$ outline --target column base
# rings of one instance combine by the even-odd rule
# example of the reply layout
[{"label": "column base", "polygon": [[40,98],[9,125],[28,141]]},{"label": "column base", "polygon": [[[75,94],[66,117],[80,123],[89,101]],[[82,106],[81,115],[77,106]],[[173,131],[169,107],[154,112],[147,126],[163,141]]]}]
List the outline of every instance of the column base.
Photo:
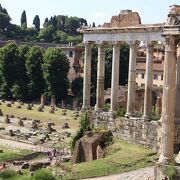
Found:
[{"label": "column base", "polygon": [[100,108],[95,106],[95,112],[96,112],[98,113],[103,112],[103,108]]},{"label": "column base", "polygon": [[135,117],[135,113],[128,113],[128,111],[125,115],[125,117],[130,118],[131,117]]},{"label": "column base", "polygon": [[[168,179],[166,180],[170,179],[171,176],[171,180],[173,177],[173,180],[179,180],[180,178],[180,166],[175,166],[165,165],[158,162],[156,164],[155,162],[154,171],[154,179],[157,180],[163,180],[164,178],[164,180]],[[176,173],[172,175],[173,174],[168,174],[168,170],[171,169],[171,173],[173,171]]]},{"label": "column base", "polygon": [[83,112],[91,109],[91,106],[82,106],[81,111]]},{"label": "column base", "polygon": [[151,121],[151,116],[145,115],[143,115],[142,118],[144,121]]}]

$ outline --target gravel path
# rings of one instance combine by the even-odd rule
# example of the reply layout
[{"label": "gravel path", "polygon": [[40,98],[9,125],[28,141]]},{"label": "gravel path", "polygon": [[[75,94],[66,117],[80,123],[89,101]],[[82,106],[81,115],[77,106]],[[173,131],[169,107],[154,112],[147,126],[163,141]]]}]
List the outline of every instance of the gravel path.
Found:
[{"label": "gravel path", "polygon": [[95,178],[90,178],[85,180],[154,180],[154,168],[152,167],[146,167],[148,168],[143,168],[138,170],[125,173],[114,175],[101,177]]}]

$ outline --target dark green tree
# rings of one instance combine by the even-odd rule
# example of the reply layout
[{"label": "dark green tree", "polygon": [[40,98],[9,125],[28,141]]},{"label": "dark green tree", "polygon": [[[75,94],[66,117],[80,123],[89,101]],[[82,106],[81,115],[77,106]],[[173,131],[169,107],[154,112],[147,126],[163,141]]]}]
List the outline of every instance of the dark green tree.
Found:
[{"label": "dark green tree", "polygon": [[49,22],[48,18],[46,17],[44,22],[43,25],[44,28],[48,26],[48,22]]},{"label": "dark green tree", "polygon": [[21,18],[21,28],[22,26],[25,30],[27,27],[27,21],[26,12],[25,9],[22,13]]},{"label": "dark green tree", "polygon": [[71,35],[77,35],[78,33],[77,34],[77,30],[81,25],[81,24],[78,18],[76,17],[70,17],[66,19],[65,24],[65,28],[68,34],[69,33]]},{"label": "dark green tree", "polygon": [[95,24],[95,22],[93,22],[92,27],[96,27]]},{"label": "dark green tree", "polygon": [[54,40],[56,31],[55,30],[54,26],[52,25],[50,25],[40,30],[38,38],[41,40],[44,40],[46,42],[52,42]]},{"label": "dark green tree", "polygon": [[74,79],[71,84],[71,89],[77,99],[79,105],[80,103],[81,105],[83,98],[83,78],[82,77],[78,77]]},{"label": "dark green tree", "polygon": [[45,87],[44,86],[44,82],[42,69],[43,57],[44,50],[40,47],[36,46],[32,47],[31,47],[27,54],[26,65],[27,74],[29,79],[28,88],[29,97],[32,99],[38,99],[43,92]]},{"label": "dark green tree", "polygon": [[68,79],[67,77],[69,69],[69,63],[68,59],[64,53],[59,49],[55,48],[48,48],[45,53],[44,56],[44,62],[42,66],[43,68],[43,77],[44,77],[47,89],[47,93],[49,97],[54,96],[56,97],[57,101],[59,101],[65,98],[67,94],[68,83]]},{"label": "dark green tree", "polygon": [[17,47],[18,55],[17,53],[18,58],[16,60],[15,64],[16,68],[15,75],[15,79],[14,83],[12,87],[12,92],[13,98],[23,100],[27,100],[28,98],[28,90],[27,86],[29,82],[28,80],[28,76],[27,76],[25,64],[26,62],[26,56],[29,50],[29,46],[25,45],[21,45]]},{"label": "dark green tree", "polygon": [[1,3],[0,5],[0,36],[1,40],[4,35],[5,38],[6,34],[4,33],[6,33],[8,26],[9,28],[11,18],[10,17],[7,12],[6,9],[1,6]]},{"label": "dark green tree", "polygon": [[34,18],[33,23],[35,27],[36,30],[39,31],[40,31],[40,19],[38,15],[37,14]]},{"label": "dark green tree", "polygon": [[0,89],[0,96],[4,98],[8,98],[10,99],[13,97],[12,94],[11,90],[13,85],[15,81],[16,75],[16,68],[17,52],[17,48],[16,44],[11,43],[4,46],[5,47],[0,48],[0,82],[1,80]]}]

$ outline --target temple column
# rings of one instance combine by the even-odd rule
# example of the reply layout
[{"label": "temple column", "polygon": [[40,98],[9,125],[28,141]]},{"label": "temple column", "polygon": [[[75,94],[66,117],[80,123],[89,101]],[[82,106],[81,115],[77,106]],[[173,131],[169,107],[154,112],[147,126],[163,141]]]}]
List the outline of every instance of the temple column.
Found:
[{"label": "temple column", "polygon": [[129,67],[128,84],[128,90],[127,107],[126,117],[133,116],[135,112],[135,99],[136,83],[136,66],[137,50],[137,42],[131,42],[130,45],[130,50],[129,63]]},{"label": "temple column", "polygon": [[113,114],[117,109],[118,105],[118,97],[119,81],[119,72],[120,56],[120,44],[119,42],[115,42],[113,45],[113,55],[112,66],[112,70],[111,87],[111,105],[110,110]]},{"label": "temple column", "polygon": [[96,104],[95,108],[97,112],[98,111],[102,109],[104,104],[104,80],[105,64],[105,47],[103,43],[99,44],[98,45],[98,58],[97,75],[97,83],[96,100]]},{"label": "temple column", "polygon": [[176,52],[175,37],[174,37],[170,35],[166,37],[165,53],[164,70],[164,82],[163,89],[162,110],[162,131],[161,150],[159,160],[160,163],[166,164],[170,162],[173,158],[174,150],[174,128],[175,108],[175,89],[176,69]]},{"label": "temple column", "polygon": [[177,59],[176,74],[176,96],[175,100],[176,98],[175,105],[175,124],[180,124],[180,107],[179,103],[180,99],[180,44],[178,44],[177,51]]},{"label": "temple column", "polygon": [[84,75],[83,90],[83,104],[82,109],[86,109],[90,108],[90,94],[91,78],[91,42],[85,42],[85,47],[84,62]]},{"label": "temple column", "polygon": [[151,116],[152,104],[152,96],[153,80],[153,52],[154,44],[150,43],[147,45],[146,56],[146,67],[145,82],[145,86],[144,103],[144,110],[143,119],[148,120],[150,120]]}]

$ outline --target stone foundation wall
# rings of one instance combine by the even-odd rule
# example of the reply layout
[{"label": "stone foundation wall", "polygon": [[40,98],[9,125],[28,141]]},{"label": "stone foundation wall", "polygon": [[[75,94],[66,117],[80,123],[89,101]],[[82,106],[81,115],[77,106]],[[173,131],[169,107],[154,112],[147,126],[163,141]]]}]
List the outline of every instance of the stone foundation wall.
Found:
[{"label": "stone foundation wall", "polygon": [[[147,122],[140,118],[131,118],[129,119],[124,117],[115,119],[108,113],[103,113],[105,112],[98,114],[96,117],[96,124],[107,125],[109,129],[111,129],[112,132],[114,136],[119,137],[130,142],[137,144],[141,144],[154,150],[157,151],[160,149],[161,135],[161,123],[158,121],[153,121]],[[176,124],[175,127],[175,153],[178,153],[180,150],[180,124]]]},{"label": "stone foundation wall", "polygon": [[123,139],[131,142],[137,144],[141,144],[152,149],[156,151],[158,151],[160,147],[161,133],[160,128],[161,130],[159,123],[155,121],[148,122],[141,120],[143,119],[135,118],[128,119],[126,118],[119,118],[114,121],[113,125],[111,125],[111,129],[114,135],[119,137]]}]

